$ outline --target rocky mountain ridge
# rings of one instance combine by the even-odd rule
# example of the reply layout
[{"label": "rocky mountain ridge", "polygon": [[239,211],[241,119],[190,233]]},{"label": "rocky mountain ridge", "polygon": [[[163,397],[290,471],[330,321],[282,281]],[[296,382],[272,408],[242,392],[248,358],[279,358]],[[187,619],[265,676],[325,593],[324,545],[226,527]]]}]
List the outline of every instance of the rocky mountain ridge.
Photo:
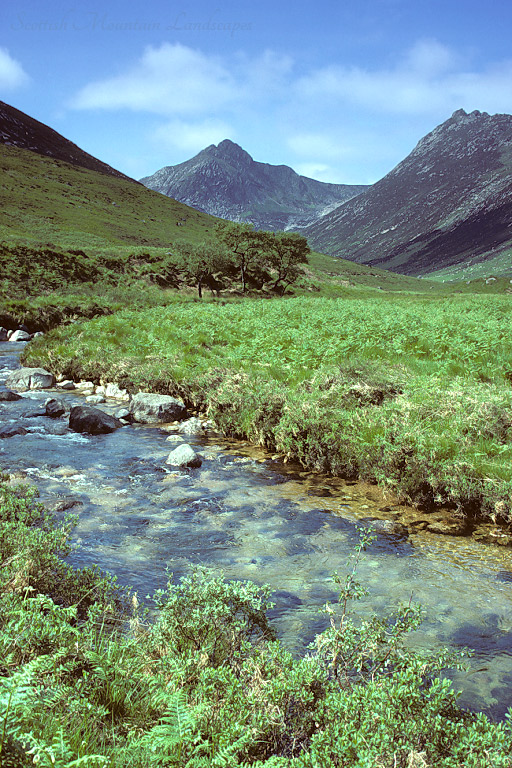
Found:
[{"label": "rocky mountain ridge", "polygon": [[467,113],[461,109],[419,141],[414,150],[386,176],[356,198],[350,200],[304,230],[312,246],[319,250],[354,261],[409,275],[427,274],[456,265],[474,263],[487,259],[512,246],[512,115],[491,115],[477,111]]},{"label": "rocky mountain ridge", "polygon": [[253,223],[257,228],[269,230],[298,229],[312,223],[345,201],[367,189],[366,185],[349,185],[325,183],[301,176],[288,166],[282,165],[277,166],[254,161],[250,154],[227,138],[217,145],[211,145],[189,160],[174,166],[166,166],[150,176],[139,179],[145,186],[210,214],[235,221],[245,221]]}]

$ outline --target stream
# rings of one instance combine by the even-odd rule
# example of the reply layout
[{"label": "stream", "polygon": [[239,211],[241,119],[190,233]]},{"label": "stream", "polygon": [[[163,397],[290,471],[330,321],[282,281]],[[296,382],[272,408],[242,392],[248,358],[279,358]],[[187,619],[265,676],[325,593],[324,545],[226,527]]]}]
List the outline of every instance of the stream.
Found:
[{"label": "stream", "polygon": [[[392,519],[404,508],[385,500],[376,486],[350,483],[304,471],[246,443],[211,435],[183,438],[204,456],[201,469],[177,470],[165,465],[165,459],[179,442],[168,442],[170,431],[153,426],[129,425],[109,435],[89,436],[69,431],[67,417],[53,420],[43,415],[45,400],[52,395],[71,405],[84,402],[76,391],[29,391],[17,402],[0,402],[0,426],[16,422],[28,430],[27,434],[0,440],[0,470],[37,483],[43,503],[58,511],[68,510],[79,517],[73,536],[75,548],[69,560],[75,567],[95,564],[116,575],[120,584],[131,585],[141,599],[166,585],[168,570],[177,579],[199,563],[223,571],[227,577],[271,584],[274,591],[271,620],[285,646],[298,655],[328,623],[319,608],[338,597],[331,576],[336,569],[342,574],[359,538],[357,526],[369,526],[373,517]],[[512,703],[512,549],[480,543],[468,537],[443,536],[423,531],[408,535],[382,525],[360,564],[359,579],[370,592],[356,607],[359,614],[388,614],[401,602],[421,602],[426,620],[411,637],[412,644],[422,647],[474,648],[468,671],[452,674],[462,705],[501,720]],[[24,343],[0,343],[0,389],[11,371],[18,367]],[[113,414],[122,404],[112,400],[97,407]]]}]

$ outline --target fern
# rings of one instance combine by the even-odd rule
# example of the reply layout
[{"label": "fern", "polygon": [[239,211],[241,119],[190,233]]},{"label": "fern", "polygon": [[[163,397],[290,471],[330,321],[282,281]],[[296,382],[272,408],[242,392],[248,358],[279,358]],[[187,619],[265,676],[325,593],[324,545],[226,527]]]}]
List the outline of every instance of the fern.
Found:
[{"label": "fern", "polygon": [[145,749],[149,749],[158,762],[168,765],[181,765],[181,758],[184,747],[188,744],[192,745],[192,739],[196,726],[196,716],[198,709],[190,709],[182,692],[178,691],[170,697],[166,712],[161,718],[158,724],[151,729],[139,742],[139,746]]}]

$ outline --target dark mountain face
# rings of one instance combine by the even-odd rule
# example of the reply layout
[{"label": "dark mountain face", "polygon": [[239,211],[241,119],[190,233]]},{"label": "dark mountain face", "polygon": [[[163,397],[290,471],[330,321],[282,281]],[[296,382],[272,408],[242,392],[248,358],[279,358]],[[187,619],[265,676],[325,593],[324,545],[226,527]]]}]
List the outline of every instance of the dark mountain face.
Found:
[{"label": "dark mountain face", "polygon": [[9,105],[0,101],[0,143],[25,149],[95,171],[136,182],[132,179],[85,152],[51,128]]},{"label": "dark mountain face", "polygon": [[179,165],[164,167],[151,176],[140,179],[145,186],[213,215],[236,221],[247,221],[255,224],[257,228],[269,230],[280,229],[297,229],[318,220],[323,214],[366,189],[364,185],[347,185],[323,183],[301,176],[287,166],[275,166],[254,161],[250,155],[231,140],[224,140],[218,146],[212,145],[203,150],[193,158]]},{"label": "dark mountain face", "polygon": [[409,155],[380,181],[359,196],[343,204],[304,231],[313,248],[354,261],[409,275],[420,275],[456,265],[483,260],[512,245],[512,115],[490,115],[476,111],[469,114],[459,109],[452,117],[423,138]]}]

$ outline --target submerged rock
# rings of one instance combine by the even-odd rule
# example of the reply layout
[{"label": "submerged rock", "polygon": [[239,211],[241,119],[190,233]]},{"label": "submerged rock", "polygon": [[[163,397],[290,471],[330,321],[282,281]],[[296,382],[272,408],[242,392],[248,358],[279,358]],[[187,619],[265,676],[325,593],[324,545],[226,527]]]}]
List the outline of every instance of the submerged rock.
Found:
[{"label": "submerged rock", "polygon": [[19,435],[23,435],[27,434],[27,430],[21,426],[15,425],[10,425],[0,428],[0,439],[8,438]]},{"label": "submerged rock", "polygon": [[27,368],[29,367],[16,370],[10,374],[6,381],[6,386],[16,390],[41,389],[52,387],[55,383],[55,377],[49,372],[42,368]]},{"label": "submerged rock", "polygon": [[184,444],[179,446],[170,453],[166,463],[172,466],[182,467],[199,468],[202,464],[202,457],[194,451],[194,449],[188,444]]},{"label": "submerged rock", "polygon": [[183,419],[186,413],[186,408],[184,402],[180,399],[169,396],[149,393],[140,392],[133,396],[130,402],[130,411],[135,422],[144,423],[152,423],[169,422]]},{"label": "submerged rock", "polygon": [[98,409],[88,406],[76,406],[71,409],[69,420],[69,428],[76,432],[92,434],[105,434],[113,432],[123,426],[122,422],[114,417]]},{"label": "submerged rock", "polygon": [[11,402],[16,401],[22,399],[21,395],[9,390],[4,391],[0,391],[0,402]]}]

